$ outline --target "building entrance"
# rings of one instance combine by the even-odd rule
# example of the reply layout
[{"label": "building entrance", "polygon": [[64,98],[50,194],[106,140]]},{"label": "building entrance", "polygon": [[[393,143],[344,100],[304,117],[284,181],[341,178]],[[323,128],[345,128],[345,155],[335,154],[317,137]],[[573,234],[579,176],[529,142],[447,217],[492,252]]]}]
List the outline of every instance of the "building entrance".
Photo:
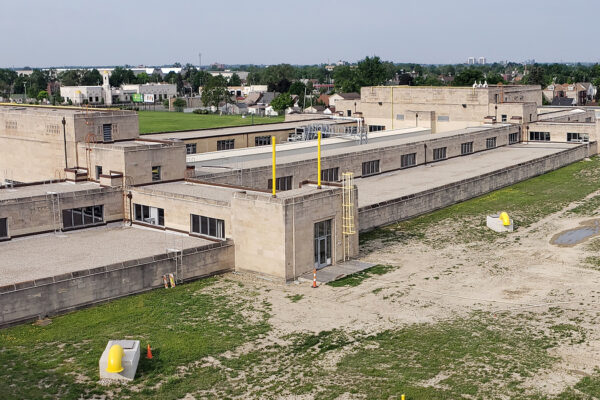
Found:
[{"label": "building entrance", "polygon": [[319,222],[314,225],[314,265],[316,269],[322,268],[332,263],[332,256],[331,224],[331,220],[327,220]]}]

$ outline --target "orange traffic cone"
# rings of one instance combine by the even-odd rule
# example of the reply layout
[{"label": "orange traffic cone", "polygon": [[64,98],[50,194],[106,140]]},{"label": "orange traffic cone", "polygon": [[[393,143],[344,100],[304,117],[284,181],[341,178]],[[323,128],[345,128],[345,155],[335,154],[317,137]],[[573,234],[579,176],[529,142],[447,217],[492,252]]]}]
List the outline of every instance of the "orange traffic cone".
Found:
[{"label": "orange traffic cone", "polygon": [[147,348],[147,359],[152,359],[153,357],[150,346],[148,343]]},{"label": "orange traffic cone", "polygon": [[317,288],[316,271],[316,269],[314,269],[313,272],[313,283],[312,288]]}]

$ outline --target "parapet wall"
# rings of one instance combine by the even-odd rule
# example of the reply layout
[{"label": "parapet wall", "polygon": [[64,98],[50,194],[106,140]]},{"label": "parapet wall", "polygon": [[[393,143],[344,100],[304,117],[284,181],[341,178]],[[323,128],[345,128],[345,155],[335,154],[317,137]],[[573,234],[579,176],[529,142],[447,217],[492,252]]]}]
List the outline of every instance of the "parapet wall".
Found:
[{"label": "parapet wall", "polygon": [[[0,287],[0,328],[43,317],[63,313],[110,300],[162,287],[164,274],[175,273],[175,260],[173,254],[162,253],[150,257],[109,265],[87,270],[82,270],[37,280],[18,283]],[[179,280],[189,281],[212,275],[234,270],[234,249],[233,242],[229,240],[198,247],[183,250],[183,267],[179,267]]]},{"label": "parapet wall", "polygon": [[518,164],[489,173],[478,176],[399,198],[359,208],[359,225],[361,233],[378,227],[405,220],[455,204],[516,183],[554,170],[583,159],[589,155],[597,152],[597,143],[590,143],[589,147],[584,145],[546,156],[527,162]]}]

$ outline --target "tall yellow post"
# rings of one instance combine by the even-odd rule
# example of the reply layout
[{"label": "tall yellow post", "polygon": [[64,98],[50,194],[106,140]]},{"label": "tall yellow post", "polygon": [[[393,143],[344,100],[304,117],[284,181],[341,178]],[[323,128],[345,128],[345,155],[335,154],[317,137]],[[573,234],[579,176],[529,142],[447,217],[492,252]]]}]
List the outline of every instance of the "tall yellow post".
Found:
[{"label": "tall yellow post", "polygon": [[271,139],[272,145],[272,196],[276,198],[276,137],[272,135]]},{"label": "tall yellow post", "polygon": [[318,131],[318,178],[317,180],[318,184],[318,188],[321,188],[321,131]]}]

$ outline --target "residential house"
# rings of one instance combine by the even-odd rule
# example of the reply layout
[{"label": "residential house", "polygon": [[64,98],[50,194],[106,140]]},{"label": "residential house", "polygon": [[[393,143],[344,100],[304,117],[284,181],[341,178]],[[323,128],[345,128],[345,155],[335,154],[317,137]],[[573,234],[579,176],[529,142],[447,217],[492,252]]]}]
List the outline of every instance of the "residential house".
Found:
[{"label": "residential house", "polygon": [[336,106],[336,102],[340,100],[353,100],[360,101],[360,94],[358,93],[336,93],[330,96],[329,97],[329,106]]}]

